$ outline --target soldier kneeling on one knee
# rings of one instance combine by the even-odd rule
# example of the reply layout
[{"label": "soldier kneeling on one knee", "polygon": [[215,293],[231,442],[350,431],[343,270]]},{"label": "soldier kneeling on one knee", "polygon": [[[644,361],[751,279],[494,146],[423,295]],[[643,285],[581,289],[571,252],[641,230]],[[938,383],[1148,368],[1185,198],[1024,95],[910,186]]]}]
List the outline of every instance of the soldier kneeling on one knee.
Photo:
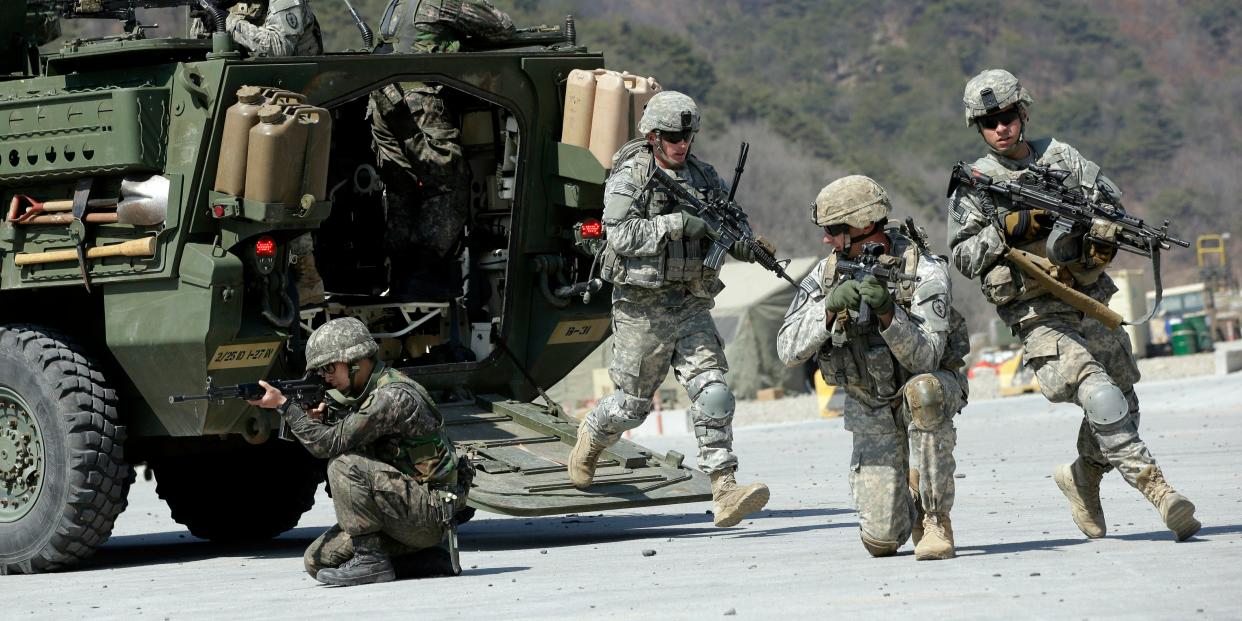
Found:
[{"label": "soldier kneeling on one knee", "polygon": [[311,335],[306,346],[307,367],[315,369],[330,387],[325,402],[307,412],[265,382],[266,395],[250,404],[278,410],[290,430],[314,456],[329,459],[328,478],[338,522],[312,543],[304,555],[306,571],[322,583],[344,586],[390,581],[399,576],[459,574],[454,516],[464,509],[472,472],[467,459],[458,456],[444,429],[443,418],[425,389],[404,374],[375,358],[379,348],[364,324],[353,317],[330,320]]},{"label": "soldier kneeling on one knee", "polygon": [[[954,415],[966,404],[967,384],[963,369],[969,343],[963,319],[952,307],[947,262],[931,253],[913,226],[884,229],[891,208],[887,193],[871,178],[855,175],[836,180],[821,190],[812,207],[813,221],[824,229],[823,243],[832,246],[832,253],[815,267],[789,309],[778,335],[778,354],[791,367],[816,356],[825,381],[846,389],[845,428],[852,433],[853,451],[849,478],[864,547],[873,556],[892,556],[912,535],[917,560],[944,559],[955,556],[950,510],[954,500]],[[882,268],[868,274],[858,269],[870,264]],[[807,294],[806,290],[822,292],[818,300]]]}]

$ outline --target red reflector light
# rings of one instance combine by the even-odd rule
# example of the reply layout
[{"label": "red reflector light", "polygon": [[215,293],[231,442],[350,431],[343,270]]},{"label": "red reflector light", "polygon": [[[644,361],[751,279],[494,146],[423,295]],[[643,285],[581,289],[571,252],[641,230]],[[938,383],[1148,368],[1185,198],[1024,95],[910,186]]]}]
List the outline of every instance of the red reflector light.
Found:
[{"label": "red reflector light", "polygon": [[580,231],[583,238],[594,239],[602,237],[603,226],[601,221],[592,219],[581,223]]},{"label": "red reflector light", "polygon": [[265,236],[258,239],[255,244],[255,254],[259,257],[273,257],[276,253],[276,242],[270,237]]},{"label": "red reflector light", "polygon": [[225,206],[217,204],[212,206],[212,210],[214,217],[219,218],[224,218],[226,211]]}]

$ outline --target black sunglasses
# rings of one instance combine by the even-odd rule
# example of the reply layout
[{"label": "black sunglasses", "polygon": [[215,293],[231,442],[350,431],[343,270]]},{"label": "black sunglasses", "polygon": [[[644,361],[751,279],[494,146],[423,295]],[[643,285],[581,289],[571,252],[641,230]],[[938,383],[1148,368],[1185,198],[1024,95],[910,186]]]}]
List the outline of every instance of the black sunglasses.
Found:
[{"label": "black sunglasses", "polygon": [[992,130],[1001,124],[1008,125],[1012,123],[1020,117],[1020,113],[1016,110],[1010,110],[986,116],[979,118],[977,121],[981,126],[987,129]]},{"label": "black sunglasses", "polygon": [[831,236],[837,236],[848,233],[849,229],[849,224],[839,223],[825,226],[823,228],[826,233]]},{"label": "black sunglasses", "polygon": [[335,370],[336,363],[332,362],[321,366],[316,369],[316,372],[322,377],[327,377],[333,374]]},{"label": "black sunglasses", "polygon": [[661,131],[660,134],[661,139],[671,144],[677,144],[688,140],[693,137],[694,132],[691,130],[684,130],[677,132],[671,132]]}]

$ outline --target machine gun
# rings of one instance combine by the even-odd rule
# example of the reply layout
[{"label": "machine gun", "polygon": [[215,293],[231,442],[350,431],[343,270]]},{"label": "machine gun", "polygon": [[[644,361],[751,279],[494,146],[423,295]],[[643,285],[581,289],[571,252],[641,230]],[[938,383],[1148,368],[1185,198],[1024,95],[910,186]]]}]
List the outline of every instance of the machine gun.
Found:
[{"label": "machine gun", "polygon": [[[862,253],[853,261],[841,258],[836,261],[835,272],[839,275],[844,275],[852,280],[861,281],[869,276],[873,276],[886,286],[894,282],[919,282],[919,277],[904,273],[897,265],[886,264],[879,259],[884,252],[884,246],[877,242],[867,242],[862,245]],[[858,318],[856,323],[860,326],[867,326],[871,324],[872,309],[864,300],[860,305]]]},{"label": "machine gun", "polygon": [[[302,378],[287,380],[271,380],[266,383],[279,390],[289,399],[300,406],[313,407],[323,401],[327,388],[326,384],[313,371]],[[204,400],[220,403],[227,399],[257,400],[265,394],[266,389],[257,382],[223,386],[214,386],[210,375],[207,379],[206,394],[196,395],[169,395],[169,403],[177,403],[189,401]]]},{"label": "machine gun", "polygon": [[65,19],[86,18],[119,20],[124,22],[124,30],[132,36],[140,36],[143,29],[149,27],[139,24],[136,15],[136,9],[190,7],[197,11],[221,12],[219,5],[226,5],[233,3],[228,0],[26,0],[28,13],[46,13]]},{"label": "machine gun", "polygon": [[1058,264],[1066,264],[1078,258],[1075,245],[1066,242],[1069,236],[1083,234],[1088,241],[1104,244],[1150,258],[1161,249],[1171,249],[1170,242],[1187,249],[1190,243],[1168,234],[1169,220],[1157,228],[1127,213],[1114,195],[1104,186],[1097,188],[1096,196],[1088,197],[1079,190],[1063,185],[1070,172],[1033,164],[1014,181],[995,182],[992,178],[962,162],[954,166],[948,194],[950,198],[959,184],[1007,197],[1012,202],[1014,210],[1043,209],[1055,219],[1048,243],[1049,259]]},{"label": "machine gun", "polygon": [[[1080,260],[1084,253],[1084,242],[1115,248],[1150,258],[1155,282],[1156,302],[1146,317],[1136,323],[1146,322],[1154,315],[1162,298],[1159,250],[1170,249],[1173,244],[1187,249],[1190,243],[1168,233],[1169,220],[1165,220],[1162,226],[1154,227],[1127,213],[1116,197],[1107,187],[1101,185],[1091,197],[1063,183],[1071,173],[1033,164],[1014,181],[997,182],[987,175],[959,161],[953,169],[947,195],[952,197],[957,187],[965,185],[979,191],[1003,196],[1009,199],[1015,211],[1043,210],[1053,218],[1053,226],[1045,244],[1047,259],[1057,265],[1066,265]],[[984,201],[990,217],[996,218],[994,206],[989,208],[990,201]]]},{"label": "machine gun", "polygon": [[649,182],[659,185],[681,203],[694,209],[696,215],[704,220],[713,231],[713,244],[704,260],[704,266],[718,271],[726,253],[737,243],[741,240],[753,254],[756,263],[804,291],[814,299],[820,299],[823,295],[817,290],[808,290],[789,276],[784,269],[791,260],[777,260],[771,251],[757,240],[749,224],[747,215],[733,199],[748,155],[749,145],[743,141],[730,191],[727,197],[702,201],[689,192],[659,167],[653,165],[653,173]]}]

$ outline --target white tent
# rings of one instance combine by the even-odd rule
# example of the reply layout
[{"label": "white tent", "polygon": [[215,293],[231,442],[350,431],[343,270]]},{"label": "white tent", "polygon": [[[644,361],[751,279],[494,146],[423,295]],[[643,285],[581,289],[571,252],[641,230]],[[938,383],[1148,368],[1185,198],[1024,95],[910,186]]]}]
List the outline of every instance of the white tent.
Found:
[{"label": "white tent", "polygon": [[[804,367],[786,368],[776,355],[776,336],[784,316],[796,292],[793,286],[758,265],[729,260],[723,267],[720,276],[726,287],[718,296],[712,314],[723,341],[730,370],[726,378],[738,399],[754,398],[758,390],[780,387],[786,394],[805,391],[809,375]],[[581,411],[612,388],[606,372],[612,354],[611,336],[548,393],[568,409]],[[669,372],[657,395],[664,407],[685,407],[685,395]],[[813,269],[819,257],[792,259],[786,270],[795,281],[799,281]]]},{"label": "white tent", "polygon": [[[788,394],[805,390],[809,375],[803,367],[787,368],[776,355],[776,338],[784,317],[797,291],[794,286],[756,264],[729,261],[723,266],[720,276],[726,287],[718,296],[712,314],[725,346],[725,352],[730,368],[727,379],[736,396],[741,399],[753,398],[760,389],[780,387]],[[816,256],[792,259],[785,271],[799,283],[820,260]]]}]

